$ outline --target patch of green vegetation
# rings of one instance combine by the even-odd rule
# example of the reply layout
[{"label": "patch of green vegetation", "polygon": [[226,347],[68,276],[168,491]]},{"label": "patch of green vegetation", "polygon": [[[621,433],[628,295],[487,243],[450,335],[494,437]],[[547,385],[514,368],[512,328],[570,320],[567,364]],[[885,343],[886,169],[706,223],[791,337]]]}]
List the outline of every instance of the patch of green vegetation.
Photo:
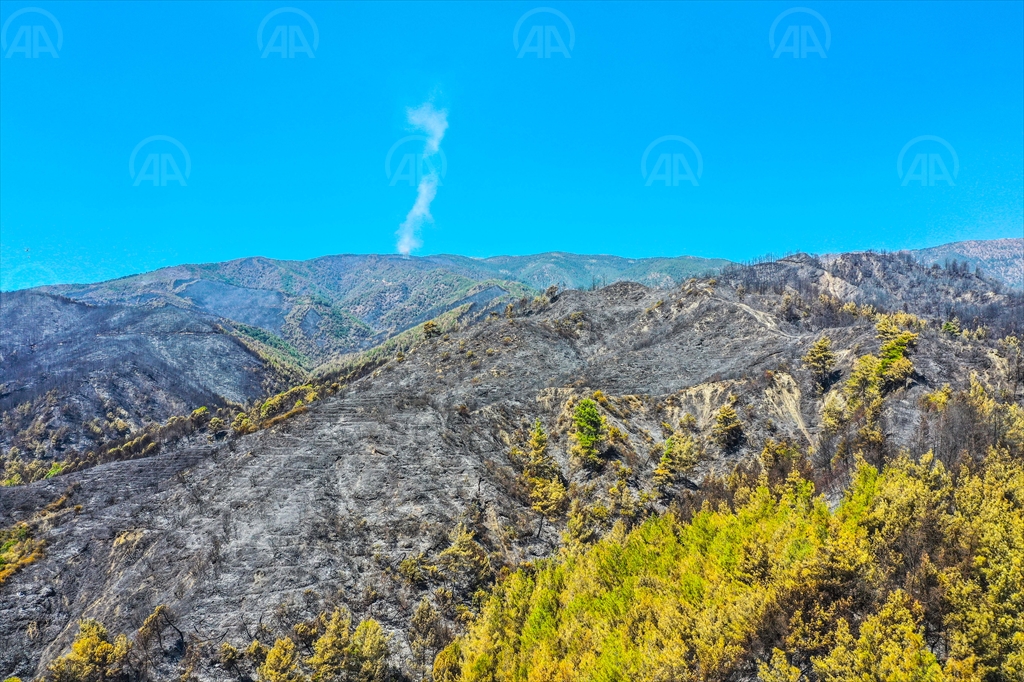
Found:
[{"label": "patch of green vegetation", "polygon": [[[958,480],[928,453],[917,462],[901,456],[880,470],[861,462],[842,504],[833,512],[809,481],[794,473],[777,485],[743,483],[737,488],[733,506],[703,507],[686,523],[671,513],[653,517],[628,532],[621,526],[593,546],[517,570],[497,585],[455,649],[462,654],[449,679],[463,682],[529,680],[726,680],[761,664],[762,680],[799,679],[778,675],[796,669],[814,673],[808,679],[835,681],[859,679],[972,680],[1018,679],[1024,668],[1024,583],[1019,568],[1024,558],[1024,463],[1004,451],[992,450],[977,471],[962,470]],[[941,661],[927,644],[926,630],[946,643]]]},{"label": "patch of green vegetation", "polygon": [[312,366],[311,361],[290,343],[278,336],[260,328],[235,322],[233,325],[236,335],[240,339],[263,359],[276,368],[280,369],[285,375],[304,375]]},{"label": "patch of green vegetation", "polygon": [[[320,366],[314,372],[314,380],[322,381],[359,374],[373,367],[383,364],[398,354],[410,351],[424,339],[424,322],[408,329],[365,351],[347,356]],[[443,334],[451,331],[457,327],[459,318],[470,309],[471,304],[464,304],[433,319],[437,330]]]}]

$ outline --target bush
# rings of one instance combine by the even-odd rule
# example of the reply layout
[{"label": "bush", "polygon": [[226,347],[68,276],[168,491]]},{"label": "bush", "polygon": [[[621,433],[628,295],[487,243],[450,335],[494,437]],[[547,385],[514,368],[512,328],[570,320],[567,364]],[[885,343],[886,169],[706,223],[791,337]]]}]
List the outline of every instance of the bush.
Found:
[{"label": "bush", "polygon": [[125,635],[118,635],[112,642],[105,627],[96,620],[86,619],[79,622],[79,631],[71,645],[71,652],[54,660],[47,668],[45,679],[54,682],[128,682],[132,677],[130,666],[130,657],[132,645]]}]

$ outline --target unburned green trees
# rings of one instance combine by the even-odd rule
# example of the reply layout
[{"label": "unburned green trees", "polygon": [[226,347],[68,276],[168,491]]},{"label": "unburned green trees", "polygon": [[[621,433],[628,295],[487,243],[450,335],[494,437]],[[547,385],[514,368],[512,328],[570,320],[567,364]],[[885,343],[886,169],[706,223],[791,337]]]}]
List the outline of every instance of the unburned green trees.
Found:
[{"label": "unburned green trees", "polygon": [[573,414],[573,425],[574,431],[572,435],[574,442],[571,452],[584,466],[596,466],[600,464],[598,449],[605,437],[606,429],[606,423],[604,417],[600,414],[597,404],[594,400],[588,398],[582,400],[575,406]]},{"label": "unburned green trees", "polygon": [[832,339],[826,335],[816,341],[802,358],[803,363],[813,374],[820,390],[827,390],[828,386],[832,379],[836,363],[836,356],[832,349]]},{"label": "unburned green trees", "polygon": [[720,446],[727,450],[735,447],[743,441],[743,428],[736,411],[731,405],[723,405],[716,414],[715,423],[712,428],[712,437]]}]

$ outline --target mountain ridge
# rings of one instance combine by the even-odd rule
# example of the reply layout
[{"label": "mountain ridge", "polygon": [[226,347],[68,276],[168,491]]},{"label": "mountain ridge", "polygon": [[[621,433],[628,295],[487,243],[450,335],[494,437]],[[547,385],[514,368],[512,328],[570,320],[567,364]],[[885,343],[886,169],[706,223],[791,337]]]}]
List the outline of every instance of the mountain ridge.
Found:
[{"label": "mountain ridge", "polygon": [[[912,368],[879,406],[877,428],[892,445],[866,445],[865,458],[905,448],[921,451],[919,425],[933,418],[927,397],[948,383],[953,391],[967,391],[969,372],[994,385],[1003,380],[997,338],[1020,327],[1021,295],[996,291],[991,281],[957,268],[927,268],[902,255],[849,254],[827,264],[805,255],[731,269],[663,290],[625,281],[591,291],[549,291],[431,336],[424,329],[414,345],[381,357],[359,374],[329,377],[288,396],[286,419],[271,419],[254,431],[223,435],[207,421],[195,420],[187,436],[152,455],[107,463],[0,491],[0,513],[33,528],[46,553],[0,585],[0,668],[30,677],[68,647],[80,617],[98,618],[114,632],[134,632],[157,606],[165,605],[180,630],[197,634],[200,679],[228,681],[236,676],[216,661],[220,640],[242,648],[255,638],[270,644],[316,613],[344,604],[357,618],[375,618],[393,637],[394,665],[410,673],[415,657],[409,628],[418,600],[433,601],[450,629],[472,605],[472,592],[506,568],[553,555],[567,526],[564,516],[542,521],[516,467],[538,418],[547,432],[550,457],[573,492],[617,510],[648,488],[674,430],[686,428],[704,452],[688,479],[697,487],[754,458],[772,442],[813,449],[824,472],[839,454],[822,406],[846,395],[835,381],[824,390],[800,358],[824,334],[833,339],[838,377],[845,381],[860,371],[859,356],[879,351],[880,318],[917,329]],[[592,400],[609,427],[603,467],[587,467],[574,452],[574,408],[584,399]],[[726,406],[742,422],[742,436],[729,444],[714,434]],[[452,546],[480,559],[480,575],[454,560]],[[159,677],[166,678],[180,659],[161,653]],[[244,408],[250,418],[276,414],[263,403]],[[840,496],[842,477],[834,477],[826,495]],[[594,533],[612,532],[595,516]],[[955,332],[944,327],[956,315],[961,321]],[[935,456],[952,457],[949,444]]]}]

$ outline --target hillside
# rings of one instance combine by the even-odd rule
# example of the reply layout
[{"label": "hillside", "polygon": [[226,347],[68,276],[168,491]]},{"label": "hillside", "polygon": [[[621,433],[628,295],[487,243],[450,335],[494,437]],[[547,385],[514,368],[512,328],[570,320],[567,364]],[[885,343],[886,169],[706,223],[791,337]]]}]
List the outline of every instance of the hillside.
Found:
[{"label": "hillside", "polygon": [[[821,504],[834,509],[862,461],[879,468],[903,451],[915,458],[932,448],[938,460],[958,471],[964,434],[981,450],[1002,431],[972,426],[959,395],[1020,403],[1019,363],[1001,338],[1020,331],[1024,300],[969,272],[927,268],[896,255],[852,254],[825,264],[803,255],[658,289],[625,282],[590,291],[553,291],[472,320],[338,371],[280,399],[223,416],[239,427],[224,433],[200,419],[154,455],[100,464],[24,486],[0,488],[0,516],[24,524],[17,570],[0,585],[0,673],[32,677],[67,650],[83,617],[98,619],[111,631],[135,637],[134,654],[158,680],[185,673],[203,680],[233,680],[284,654],[266,652],[286,635],[305,648],[329,626],[318,614],[345,606],[367,635],[378,622],[392,638],[380,679],[403,675],[418,680],[442,648],[472,623],[463,653],[436,671],[468,681],[479,641],[505,645],[477,615],[487,594],[473,594],[559,551],[588,551],[597,542],[622,542],[624,532],[670,511],[684,524],[704,499],[722,499],[741,511],[745,498],[724,479],[737,467],[770,466],[800,468],[826,496]],[[772,653],[740,647],[716,679],[750,679],[752,666]],[[816,374],[801,359],[822,335],[830,336],[837,361],[826,374]],[[931,406],[947,383],[958,417],[945,423]],[[878,609],[890,593],[881,583],[858,605]],[[503,667],[519,646],[511,643],[487,655]],[[540,671],[532,679],[574,679]],[[850,609],[854,629],[867,613]],[[771,482],[787,479],[773,468]]]},{"label": "hillside", "polygon": [[1019,290],[1024,288],[1024,238],[962,241],[929,248],[910,251],[918,261],[927,266],[935,264],[942,266],[953,260],[968,264],[973,268],[980,268],[987,275]]},{"label": "hillside", "polygon": [[179,266],[96,284],[51,286],[0,295],[0,368],[4,369],[0,390],[0,449],[22,463],[0,479],[12,482],[34,480],[47,474],[57,461],[103,460],[107,451],[139,438],[157,425],[204,406],[214,410],[259,400],[393,338],[424,322],[452,313],[464,322],[556,284],[584,287],[627,278],[662,285],[717,268],[726,261],[691,258],[630,260],[612,256],[545,255],[479,260],[456,256],[405,258],[397,256],[331,256],[303,262],[250,258],[223,263]]}]

